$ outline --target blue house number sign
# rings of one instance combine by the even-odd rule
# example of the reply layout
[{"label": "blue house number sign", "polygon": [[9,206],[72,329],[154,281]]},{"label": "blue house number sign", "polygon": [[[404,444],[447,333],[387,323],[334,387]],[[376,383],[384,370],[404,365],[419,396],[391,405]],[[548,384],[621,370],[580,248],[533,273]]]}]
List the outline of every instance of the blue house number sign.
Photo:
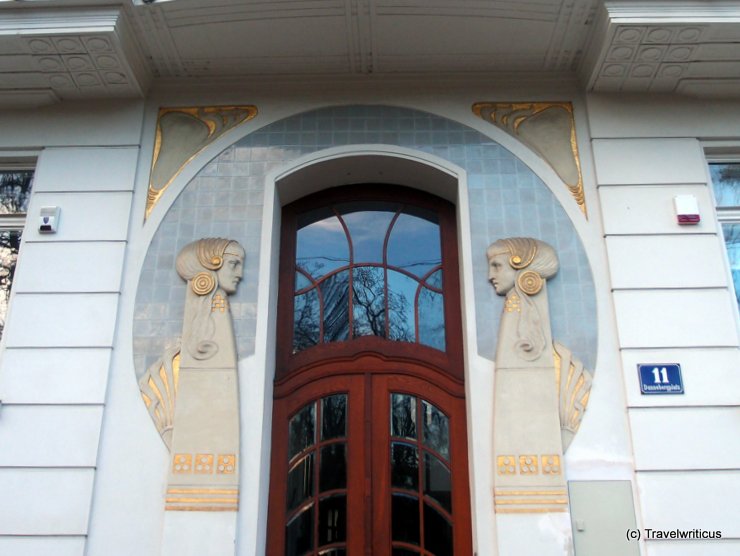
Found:
[{"label": "blue house number sign", "polygon": [[641,393],[645,395],[667,395],[684,394],[684,388],[682,380],[680,364],[653,363],[655,364],[638,364],[638,371],[640,382]]}]

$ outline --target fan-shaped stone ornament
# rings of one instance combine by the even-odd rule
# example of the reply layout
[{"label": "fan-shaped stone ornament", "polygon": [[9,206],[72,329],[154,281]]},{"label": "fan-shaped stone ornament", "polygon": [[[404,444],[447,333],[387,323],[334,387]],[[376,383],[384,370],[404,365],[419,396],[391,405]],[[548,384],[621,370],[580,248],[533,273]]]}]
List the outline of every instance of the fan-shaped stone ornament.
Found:
[{"label": "fan-shaped stone ornament", "polygon": [[474,104],[472,108],[474,114],[517,138],[531,148],[551,166],[566,185],[584,215],[587,216],[583,180],[576,137],[572,103],[568,102],[480,102]]},{"label": "fan-shaped stone ornament", "polygon": [[158,116],[152,164],[145,214],[146,220],[167,188],[191,160],[210,144],[228,131],[245,122],[254,118],[257,114],[257,107],[250,105],[240,106],[191,107],[160,108]]}]

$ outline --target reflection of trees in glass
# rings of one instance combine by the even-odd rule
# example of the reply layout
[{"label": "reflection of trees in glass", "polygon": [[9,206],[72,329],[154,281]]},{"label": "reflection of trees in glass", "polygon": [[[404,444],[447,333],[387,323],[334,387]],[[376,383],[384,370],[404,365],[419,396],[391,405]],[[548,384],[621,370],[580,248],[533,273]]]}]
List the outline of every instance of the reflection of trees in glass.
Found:
[{"label": "reflection of trees in glass", "polygon": [[320,320],[319,299],[315,289],[304,294],[296,296],[294,302],[294,322],[293,345],[294,353],[312,346],[318,344],[320,336]]},{"label": "reflection of trees in glass", "polygon": [[717,203],[720,207],[740,206],[740,163],[719,163],[719,164],[709,164],[713,187]]},{"label": "reflection of trees in glass", "polygon": [[[296,242],[296,292],[294,304],[294,353],[320,343],[342,341],[363,336],[371,336],[412,343],[417,342],[444,351],[444,309],[442,301],[441,282],[441,236],[436,214],[419,208],[384,202],[363,202],[324,207],[299,215]],[[427,322],[416,324],[422,313]],[[434,293],[428,291],[423,286],[431,287]]]},{"label": "reflection of trees in glass", "polygon": [[326,278],[320,285],[323,302],[324,315],[323,342],[343,341],[349,338],[349,271],[343,271]]},{"label": "reflection of trees in glass", "polygon": [[5,324],[9,297],[14,275],[20,242],[21,233],[17,231],[4,231],[0,233],[0,338],[3,334]]},{"label": "reflection of trees in glass", "polygon": [[360,267],[355,269],[353,284],[353,302],[354,306],[353,321],[353,336],[359,336],[370,335],[382,337],[386,335],[385,290],[383,278],[383,269],[376,267]]},{"label": "reflection of trees in glass", "polygon": [[27,207],[30,196],[33,171],[6,171],[0,172],[0,214],[26,213]]}]

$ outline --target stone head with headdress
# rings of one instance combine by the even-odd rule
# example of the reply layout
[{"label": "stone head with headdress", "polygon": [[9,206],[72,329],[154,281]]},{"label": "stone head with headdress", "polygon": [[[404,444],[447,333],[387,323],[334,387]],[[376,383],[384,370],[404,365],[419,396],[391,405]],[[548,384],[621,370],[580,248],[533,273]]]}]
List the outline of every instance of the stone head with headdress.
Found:
[{"label": "stone head with headdress", "polygon": [[180,250],[176,260],[176,269],[181,278],[188,282],[188,303],[192,305],[189,313],[188,334],[184,333],[182,340],[184,346],[193,357],[200,360],[211,358],[218,350],[218,344],[213,340],[216,333],[215,316],[229,311],[225,297],[235,293],[243,275],[245,252],[242,246],[236,241],[222,238],[204,238],[188,244]]},{"label": "stone head with headdress", "polygon": [[553,248],[545,242],[531,238],[514,237],[497,240],[488,247],[487,252],[489,267],[488,278],[498,295],[506,296],[505,312],[517,319],[516,328],[517,339],[514,344],[514,349],[522,359],[530,361],[537,359],[546,347],[546,335],[544,329],[543,316],[533,299],[545,288],[546,281],[557,273],[559,266],[558,258]]}]

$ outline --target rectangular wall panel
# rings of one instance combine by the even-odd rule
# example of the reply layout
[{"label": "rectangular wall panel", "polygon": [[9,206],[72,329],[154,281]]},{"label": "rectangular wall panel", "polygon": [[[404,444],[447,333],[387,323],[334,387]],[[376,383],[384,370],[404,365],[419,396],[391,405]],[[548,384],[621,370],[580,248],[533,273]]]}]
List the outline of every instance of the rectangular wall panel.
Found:
[{"label": "rectangular wall panel", "polygon": [[[69,241],[126,241],[132,194],[125,192],[109,192],[107,193],[37,193],[32,196],[28,211],[28,221],[24,235],[24,241],[42,241],[46,242]],[[40,209],[45,206],[59,206],[61,210],[58,232],[54,234],[42,234],[38,232],[38,221]]]},{"label": "rectangular wall panel", "polygon": [[729,440],[737,437],[740,408],[736,407],[724,408],[658,408],[644,409],[634,408],[629,411],[629,419],[631,424],[636,470],[724,469],[740,469],[740,442]]},{"label": "rectangular wall panel", "polygon": [[723,537],[740,539],[740,471],[697,471],[693,472],[644,472],[636,473],[642,509],[642,522],[644,527],[669,530],[681,529],[685,530],[700,529],[711,531],[721,531]]},{"label": "rectangular wall panel", "polygon": [[125,247],[125,242],[75,242],[71,243],[53,242],[51,243],[27,243],[23,246],[13,284],[13,291],[20,292],[105,292],[119,291],[120,287]]},{"label": "rectangular wall panel", "polygon": [[53,406],[31,405],[7,405],[2,408],[2,415],[0,419],[0,466],[11,467],[94,467],[96,462],[103,408],[99,406]]},{"label": "rectangular wall panel", "polygon": [[111,348],[84,349],[86,348],[52,349],[19,348],[5,350],[3,354],[2,369],[0,373],[0,397],[5,403],[18,404],[60,404],[73,403],[102,404],[105,400],[105,392],[111,353]]},{"label": "rectangular wall panel", "polygon": [[728,287],[730,282],[729,273],[725,268],[725,255],[718,237],[713,235],[699,235],[695,236],[625,236],[607,237],[606,241],[613,288],[681,288],[704,287]]},{"label": "rectangular wall panel", "polygon": [[8,324],[5,331],[6,347],[112,347],[119,294],[57,294],[53,296],[41,294],[19,294],[14,296],[9,312]]},{"label": "rectangular wall panel", "polygon": [[0,470],[0,535],[85,535],[87,530],[94,474],[94,469],[5,469]]},{"label": "rectangular wall panel", "polygon": [[138,152],[138,147],[81,148],[76,146],[69,148],[49,148],[42,151],[38,160],[33,187],[34,192],[81,191],[133,191]]},{"label": "rectangular wall panel", "polygon": [[733,306],[735,300],[725,288],[715,290],[665,290],[615,291],[613,295],[615,306],[621,348],[699,347],[712,346],[736,346],[738,342],[737,324]]},{"label": "rectangular wall panel", "polygon": [[[684,348],[665,350],[622,350],[622,357],[628,403],[629,407],[651,407],[699,405],[740,405],[740,351],[735,348],[703,349],[697,348]],[[679,395],[641,395],[637,368],[637,364],[656,364],[658,363],[677,363],[681,365],[681,371],[685,394]]]},{"label": "rectangular wall panel", "polygon": [[[714,208],[709,188],[703,185],[678,185],[674,186],[607,186],[598,188],[602,209],[605,234],[684,234],[717,233],[717,228],[714,215]],[[698,225],[679,225],[676,218],[673,200],[675,195],[693,194],[697,199],[701,221]]]},{"label": "rectangular wall panel", "polygon": [[661,139],[597,139],[592,141],[598,185],[633,185],[707,183],[703,153],[697,139],[671,138]]}]

